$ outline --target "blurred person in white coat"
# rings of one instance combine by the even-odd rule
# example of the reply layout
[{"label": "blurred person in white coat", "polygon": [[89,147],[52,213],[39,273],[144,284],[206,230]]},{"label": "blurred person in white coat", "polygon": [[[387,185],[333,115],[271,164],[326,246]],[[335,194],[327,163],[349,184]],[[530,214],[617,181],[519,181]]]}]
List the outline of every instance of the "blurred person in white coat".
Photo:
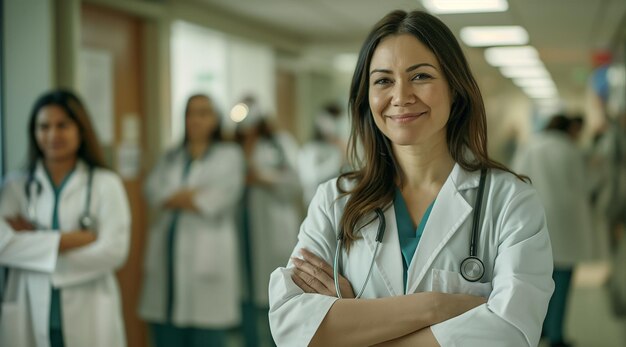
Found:
[{"label": "blurred person in white coat", "polygon": [[185,135],[182,144],[164,154],[150,174],[145,185],[145,195],[150,205],[157,210],[156,219],[150,230],[145,257],[144,278],[139,313],[150,324],[154,346],[225,346],[225,330],[240,324],[239,287],[239,258],[235,212],[244,187],[244,156],[238,144],[222,141],[220,120],[212,100],[207,95],[193,95],[188,99],[185,111]]},{"label": "blurred person in white coat", "polygon": [[303,189],[303,200],[304,206],[308,206],[312,199],[319,185],[328,180],[339,175],[346,162],[346,147],[344,142],[340,135],[340,131],[339,127],[341,115],[341,110],[337,104],[327,104],[316,118],[314,124],[314,135],[312,140],[301,147],[298,156],[298,172]]},{"label": "blurred person in white coat", "polygon": [[553,346],[568,346],[563,333],[568,297],[575,265],[592,257],[592,237],[591,208],[589,202],[589,184],[586,179],[586,170],[582,151],[577,147],[575,142],[580,134],[580,125],[563,114],[552,117],[544,130],[531,139],[526,147],[521,149],[514,159],[513,164],[514,169],[530,177],[545,208],[548,227],[553,250],[555,291],[551,299],[544,325],[543,332]]},{"label": "blurred person in white coat", "polygon": [[[27,173],[10,176],[3,188],[0,200],[0,214],[15,231],[42,233],[41,242],[49,242],[49,246],[35,245],[25,252],[41,251],[40,256],[50,257],[50,247],[58,247],[58,257],[54,271],[51,276],[29,269],[10,267],[0,320],[0,346],[66,346],[70,347],[91,346],[126,346],[120,295],[114,271],[124,264],[129,250],[130,214],[127,198],[122,182],[118,176],[105,168],[97,139],[89,121],[86,110],[76,95],[68,91],[58,90],[46,93],[37,100],[31,113],[28,130],[30,147]],[[49,232],[61,233],[58,239],[46,237]]]},{"label": "blurred person in white coat", "polygon": [[[264,344],[261,340],[271,339],[267,319],[267,313],[269,305],[268,288],[270,273],[288,257],[297,240],[297,229],[301,221],[300,208],[301,188],[296,168],[298,146],[290,134],[275,129],[254,98],[250,96],[242,100],[249,108],[247,117],[237,126],[237,137],[244,150],[247,164],[247,186],[244,204],[245,216],[243,242],[248,250],[245,272],[248,278],[248,300],[252,307],[244,303],[246,343],[248,347]],[[260,327],[255,326],[260,317],[262,322]]]},{"label": "blurred person in white coat", "polygon": [[553,288],[550,243],[542,206],[534,189],[519,176],[488,157],[486,117],[480,92],[454,34],[437,18],[425,12],[393,11],[375,25],[361,48],[350,91],[350,114],[352,118],[351,159],[355,169],[321,185],[309,207],[308,214],[300,229],[299,240],[287,265],[273,272],[270,281],[270,321],[273,335],[279,346],[394,346],[533,347],[538,344],[542,323]]}]

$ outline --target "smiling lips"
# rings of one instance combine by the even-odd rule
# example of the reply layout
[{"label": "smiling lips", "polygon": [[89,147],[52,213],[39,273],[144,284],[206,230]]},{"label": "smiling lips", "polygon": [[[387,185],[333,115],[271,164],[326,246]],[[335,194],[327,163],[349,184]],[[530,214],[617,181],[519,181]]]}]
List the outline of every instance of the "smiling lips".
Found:
[{"label": "smiling lips", "polygon": [[417,113],[408,113],[396,115],[388,116],[384,116],[387,118],[395,122],[400,123],[407,123],[412,121],[416,119],[425,114],[426,114],[426,110],[425,112]]}]

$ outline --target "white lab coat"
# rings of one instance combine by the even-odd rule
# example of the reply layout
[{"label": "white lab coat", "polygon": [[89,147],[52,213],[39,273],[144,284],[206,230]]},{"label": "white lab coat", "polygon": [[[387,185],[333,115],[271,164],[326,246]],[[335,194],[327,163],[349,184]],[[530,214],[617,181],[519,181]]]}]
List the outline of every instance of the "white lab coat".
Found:
[{"label": "white lab coat", "polygon": [[[97,240],[90,244],[58,255],[56,267],[51,276],[29,270],[14,268],[10,270],[0,323],[0,346],[49,346],[49,314],[51,285],[61,290],[62,319],[64,340],[67,347],[93,346],[126,346],[120,295],[114,271],[124,264],[129,250],[130,214],[126,194],[120,178],[111,171],[99,168],[94,170],[92,183],[91,214],[97,221]],[[80,160],[61,193],[58,210],[61,232],[79,230],[79,217],[83,214],[86,204],[88,167]],[[0,216],[5,217],[20,214],[26,218],[29,201],[25,193],[26,175],[21,175],[8,180],[0,200]],[[41,184],[41,192],[32,197],[31,201],[36,207],[36,221],[38,225],[49,226],[52,219],[54,204],[54,192],[42,164],[38,163],[34,174],[35,180]],[[37,315],[32,310],[35,306],[41,310]]]},{"label": "white lab coat", "polygon": [[[460,262],[468,256],[474,203],[481,173],[464,171],[457,163],[438,195],[408,271],[406,291],[403,287],[403,268],[394,210],[392,206],[385,210],[386,229],[371,276],[362,298],[379,298],[428,291],[471,294],[488,297],[488,302],[461,315],[430,327],[441,347],[459,346],[466,347],[507,347],[534,346],[538,344],[542,324],[553,289],[551,249],[542,206],[533,188],[508,173],[491,169],[486,182],[477,254],[485,264],[485,275],[478,283],[466,282],[459,273]],[[317,294],[305,294],[291,279],[293,265],[290,260],[288,265],[273,272],[270,281],[270,325],[278,346],[307,346],[336,298]],[[307,248],[332,265],[334,258],[339,221],[348,197],[340,197],[333,180],[320,186],[300,230],[299,241],[292,255],[297,256],[300,248]],[[363,284],[373,255],[378,222],[373,214],[375,221],[361,229],[363,238],[354,242],[349,255],[343,250],[341,269],[344,275],[358,291]],[[364,220],[370,220],[370,216],[364,216]]]},{"label": "white lab coat", "polygon": [[328,180],[339,175],[344,163],[344,154],[340,148],[333,144],[319,140],[308,142],[303,146],[299,152],[298,157],[298,172],[303,190],[303,201],[305,206],[309,205],[319,185]]},{"label": "white lab coat", "polygon": [[174,149],[164,156],[151,173],[145,185],[145,194],[150,205],[158,211],[158,216],[150,230],[145,257],[143,288],[139,310],[141,317],[150,322],[166,322],[167,273],[166,268],[167,235],[174,212],[160,207],[175,192],[185,188],[198,190],[195,196],[195,203],[200,213],[182,211],[178,218],[174,254],[174,292],[173,323],[177,325],[204,328],[222,328],[231,327],[240,323],[239,266],[239,252],[235,214],[244,186],[244,157],[239,145],[226,143],[215,143],[204,156],[192,162],[187,178],[183,181],[183,171],[188,158],[183,148]]},{"label": "white lab coat", "polygon": [[529,176],[544,206],[553,252],[554,261],[556,266],[572,266],[577,263],[591,258],[593,240],[592,236],[591,211],[589,203],[589,185],[586,180],[585,169],[582,153],[564,132],[548,131],[536,135],[532,141],[516,155],[512,166],[516,171]]},{"label": "white lab coat", "polygon": [[50,273],[54,270],[57,258],[60,235],[59,233],[47,230],[32,232],[14,232],[10,226],[5,222],[4,217],[0,219],[0,265],[11,268],[18,268],[37,272]]},{"label": "white lab coat", "polygon": [[[0,265],[10,268],[15,271],[19,270],[29,284],[30,291],[27,297],[36,298],[42,294],[40,290],[49,291],[49,274],[54,271],[57,259],[60,234],[55,232],[47,231],[13,233],[12,229],[5,223],[4,218],[0,218]],[[25,327],[39,327],[38,331],[35,335],[41,338],[31,344],[38,346],[47,345],[48,342],[41,341],[43,328],[47,330],[46,326],[41,325],[49,311],[47,307],[36,305],[37,301],[32,301],[26,310],[17,315],[21,316],[14,322],[19,330]],[[9,324],[0,324],[0,345],[11,342],[12,329]],[[0,314],[5,307],[11,310],[12,304],[3,305]],[[0,276],[4,276],[4,268],[0,267]],[[0,291],[4,289],[4,281],[0,281],[3,286]],[[4,318],[0,315],[0,321]]]},{"label": "white lab coat", "polygon": [[[252,273],[254,285],[253,300],[258,307],[269,307],[268,292],[269,276],[274,269],[283,264],[285,260],[290,254],[297,241],[297,234],[301,219],[299,204],[301,189],[295,166],[297,155],[297,148],[287,135],[278,135],[274,144],[264,138],[257,142],[251,160],[253,165],[257,172],[273,182],[268,185],[253,185],[249,187],[248,203],[252,267]],[[280,168],[281,161],[284,166]]]}]

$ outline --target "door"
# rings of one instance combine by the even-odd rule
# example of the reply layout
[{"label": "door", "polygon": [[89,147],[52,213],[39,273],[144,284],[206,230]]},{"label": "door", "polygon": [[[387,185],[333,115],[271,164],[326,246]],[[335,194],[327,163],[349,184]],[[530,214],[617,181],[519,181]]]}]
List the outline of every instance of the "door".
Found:
[{"label": "door", "polygon": [[[136,314],[141,285],[141,276],[146,225],[146,207],[142,197],[142,173],[140,169],[139,160],[146,149],[145,138],[144,94],[142,90],[143,73],[142,40],[142,29],[144,24],[141,19],[114,10],[83,2],[81,9],[81,35],[80,40],[81,54],[80,63],[83,62],[85,52],[91,53],[99,67],[99,74],[103,75],[102,84],[111,84],[102,86],[110,96],[101,98],[111,100],[110,105],[94,105],[109,111],[105,118],[110,115],[110,129],[105,129],[104,137],[110,139],[104,143],[105,154],[110,167],[121,174],[130,202],[132,217],[131,248],[127,262],[117,275],[120,284],[128,346],[147,346],[147,334],[145,325]],[[96,124],[104,120],[98,119]]]}]

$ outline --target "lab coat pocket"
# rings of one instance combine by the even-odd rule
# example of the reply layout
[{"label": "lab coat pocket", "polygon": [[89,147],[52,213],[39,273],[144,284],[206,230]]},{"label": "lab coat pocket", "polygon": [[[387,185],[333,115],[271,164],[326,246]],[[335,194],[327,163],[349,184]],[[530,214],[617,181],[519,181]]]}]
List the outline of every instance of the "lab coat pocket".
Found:
[{"label": "lab coat pocket", "polygon": [[482,283],[480,282],[470,282],[464,279],[460,273],[438,269],[432,269],[432,285],[431,290],[434,292],[439,292],[453,294],[465,294],[479,296],[488,298],[492,290],[492,286],[491,282]]},{"label": "lab coat pocket", "polygon": [[220,262],[223,262],[225,258],[223,243],[221,240],[222,235],[220,232],[212,230],[197,230],[196,235],[196,241],[194,246],[195,250],[194,261],[195,273],[199,278],[210,279],[219,277],[221,271],[220,268]]}]

